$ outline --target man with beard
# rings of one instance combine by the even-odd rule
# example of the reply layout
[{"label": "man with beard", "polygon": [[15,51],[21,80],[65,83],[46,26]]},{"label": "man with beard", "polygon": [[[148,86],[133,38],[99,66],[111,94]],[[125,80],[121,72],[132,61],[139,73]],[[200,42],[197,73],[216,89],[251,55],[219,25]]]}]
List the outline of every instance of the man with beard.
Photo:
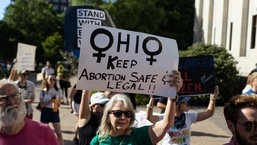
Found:
[{"label": "man with beard", "polygon": [[27,112],[25,104],[23,100],[19,94],[18,87],[11,83],[7,81],[0,81],[0,145],[59,145],[58,141],[55,135],[48,125],[41,123],[36,122],[32,120],[25,118]]},{"label": "man with beard", "polygon": [[256,145],[257,143],[257,97],[256,93],[251,95],[243,95],[237,96],[232,98],[229,102],[224,108],[224,114],[226,121],[228,129],[232,132],[233,136],[230,141],[230,142],[223,145]]}]

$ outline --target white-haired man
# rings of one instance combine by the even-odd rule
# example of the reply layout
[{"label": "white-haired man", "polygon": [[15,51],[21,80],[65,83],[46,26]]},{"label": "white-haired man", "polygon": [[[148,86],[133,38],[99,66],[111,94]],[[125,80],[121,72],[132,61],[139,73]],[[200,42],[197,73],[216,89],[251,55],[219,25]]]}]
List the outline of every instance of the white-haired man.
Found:
[{"label": "white-haired man", "polygon": [[55,145],[59,145],[57,138],[53,132],[48,125],[41,123],[36,122],[30,119],[25,118],[27,112],[26,110],[26,106],[23,99],[20,96],[18,89],[18,87],[11,83],[6,81],[0,81],[0,144],[3,145]]}]

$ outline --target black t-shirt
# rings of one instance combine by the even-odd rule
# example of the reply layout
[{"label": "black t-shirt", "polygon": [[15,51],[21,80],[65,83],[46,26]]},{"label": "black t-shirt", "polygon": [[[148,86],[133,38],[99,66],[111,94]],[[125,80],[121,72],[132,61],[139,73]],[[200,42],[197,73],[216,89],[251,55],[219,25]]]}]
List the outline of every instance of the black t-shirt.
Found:
[{"label": "black t-shirt", "polygon": [[[73,101],[78,104],[80,104],[82,95],[82,90],[77,90],[73,98]],[[73,88],[77,89],[76,88],[76,83]]]},{"label": "black t-shirt", "polygon": [[90,119],[86,125],[80,128],[78,128],[79,136],[79,145],[90,145],[91,140],[96,136],[96,132],[100,124],[101,118],[102,118],[102,114],[98,112],[92,112],[91,118]]}]

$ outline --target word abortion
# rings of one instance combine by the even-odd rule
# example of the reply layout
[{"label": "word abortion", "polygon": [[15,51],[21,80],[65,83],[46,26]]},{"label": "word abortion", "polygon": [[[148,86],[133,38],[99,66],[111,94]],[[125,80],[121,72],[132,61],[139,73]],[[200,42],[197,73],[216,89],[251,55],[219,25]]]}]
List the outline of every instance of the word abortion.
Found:
[{"label": "word abortion", "polygon": [[[116,74],[101,73],[97,73],[91,72],[89,74],[85,68],[82,72],[82,73],[79,78],[79,80],[83,78],[85,78],[88,80],[99,80],[106,81],[106,88],[109,89],[114,89],[133,90],[154,90],[155,88],[156,79],[158,75],[157,74],[153,75],[140,75],[136,72],[132,72],[129,79],[128,80],[126,75]],[[144,84],[150,83],[150,85],[146,85],[148,86],[146,88]]]},{"label": "word abortion", "polygon": [[[80,79],[85,77],[87,81],[88,80],[99,80],[116,81],[125,81],[126,79],[126,75],[116,74],[101,73],[97,73],[91,72],[87,73],[87,71],[85,68],[82,72],[82,73],[79,78],[80,81]],[[157,74],[151,75],[138,75],[138,73],[136,72],[132,72],[131,75],[131,79],[128,80],[131,82],[135,82],[152,83],[156,83],[156,79],[158,75]]]}]

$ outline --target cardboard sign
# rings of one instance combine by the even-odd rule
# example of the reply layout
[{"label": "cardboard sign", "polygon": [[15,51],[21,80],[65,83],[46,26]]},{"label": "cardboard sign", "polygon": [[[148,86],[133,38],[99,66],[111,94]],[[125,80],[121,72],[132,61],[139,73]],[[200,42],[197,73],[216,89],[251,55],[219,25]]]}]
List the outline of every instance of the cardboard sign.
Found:
[{"label": "cardboard sign", "polygon": [[74,7],[68,7],[65,12],[65,20],[64,24],[65,34],[65,50],[73,52],[73,53],[78,59],[80,54],[79,54],[81,46],[82,30],[82,25],[85,24],[96,25],[103,26],[114,27],[114,25],[107,11],[103,9],[93,6],[76,6]]},{"label": "cardboard sign", "polygon": [[137,32],[129,31],[107,27],[84,24],[82,30],[82,45],[80,53],[78,74],[77,89],[100,90],[106,90],[118,92],[125,92],[145,94],[153,94],[165,96],[175,96],[175,88],[171,88],[167,82],[169,78],[168,76],[172,70],[177,70],[178,64],[178,51],[177,44],[175,40]]},{"label": "cardboard sign", "polygon": [[183,80],[183,86],[178,94],[181,95],[189,95],[206,94],[213,93],[215,86],[214,61],[213,56],[208,55],[210,56],[205,56],[185,57],[181,57],[179,60],[179,71],[181,72],[181,76]]},{"label": "cardboard sign", "polygon": [[17,60],[17,64],[16,67],[18,70],[24,68],[25,68],[30,71],[34,71],[35,67],[35,58],[36,46],[20,43],[18,43],[17,56],[16,55]]}]

